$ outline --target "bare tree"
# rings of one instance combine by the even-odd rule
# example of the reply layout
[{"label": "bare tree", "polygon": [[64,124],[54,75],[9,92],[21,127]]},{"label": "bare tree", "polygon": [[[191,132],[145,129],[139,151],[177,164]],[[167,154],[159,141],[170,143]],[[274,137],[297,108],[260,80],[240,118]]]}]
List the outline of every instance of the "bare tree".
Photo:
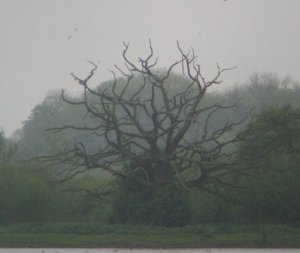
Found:
[{"label": "bare tree", "polygon": [[[109,172],[114,176],[127,178],[129,174],[128,170],[122,169],[125,164],[130,164],[131,171],[139,171],[143,176],[138,179],[146,187],[156,183],[172,183],[186,187],[198,187],[212,192],[215,185],[225,183],[222,179],[226,175],[237,172],[241,169],[238,161],[234,160],[235,151],[234,146],[238,140],[237,136],[228,135],[229,130],[242,123],[246,118],[233,122],[228,121],[216,128],[212,128],[210,122],[217,111],[230,109],[235,105],[223,105],[219,103],[208,105],[203,102],[210,87],[222,83],[219,79],[223,72],[233,69],[231,68],[223,69],[218,66],[215,77],[208,81],[204,77],[193,50],[185,53],[177,42],[179,58],[164,71],[157,70],[157,57],[155,59],[151,41],[149,41],[150,54],[146,57],[140,59],[136,63],[129,59],[128,54],[129,44],[124,43],[123,57],[125,70],[118,66],[112,71],[113,79],[109,84],[92,89],[90,83],[98,66],[91,62],[92,69],[86,78],[81,78],[72,73],[73,77],[83,89],[83,95],[81,100],[68,98],[63,92],[62,97],[65,102],[77,106],[84,106],[88,115],[95,119],[96,124],[92,126],[81,126],[67,125],[52,129],[54,131],[64,131],[70,129],[81,131],[90,131],[102,143],[96,152],[91,152],[86,144],[79,142],[75,143],[73,148],[60,152],[55,155],[39,157],[39,159],[67,164],[62,175],[64,180],[92,169],[101,169]],[[185,84],[178,85],[171,81],[175,67],[182,68],[183,72],[181,77]]]}]

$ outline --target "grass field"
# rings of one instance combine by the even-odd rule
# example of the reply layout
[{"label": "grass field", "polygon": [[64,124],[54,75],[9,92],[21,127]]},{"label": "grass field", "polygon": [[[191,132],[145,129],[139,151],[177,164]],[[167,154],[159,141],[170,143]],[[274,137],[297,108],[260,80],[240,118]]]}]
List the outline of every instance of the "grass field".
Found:
[{"label": "grass field", "polygon": [[178,228],[150,227],[121,225],[112,226],[97,224],[84,224],[64,223],[56,224],[44,223],[38,224],[27,223],[10,226],[4,226],[0,227],[0,247],[106,247],[123,247],[130,248],[134,247],[159,248],[173,248],[218,247],[273,247],[300,248],[300,227],[284,225],[242,225],[220,224],[189,226]]}]

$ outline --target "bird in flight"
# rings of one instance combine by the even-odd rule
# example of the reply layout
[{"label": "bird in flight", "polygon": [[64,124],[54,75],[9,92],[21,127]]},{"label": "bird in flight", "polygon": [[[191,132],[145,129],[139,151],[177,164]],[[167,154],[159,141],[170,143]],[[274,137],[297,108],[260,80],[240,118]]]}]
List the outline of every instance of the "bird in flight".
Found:
[{"label": "bird in flight", "polygon": [[74,30],[74,33],[68,36],[67,39],[68,40],[70,40],[73,36],[78,30],[77,26]]}]

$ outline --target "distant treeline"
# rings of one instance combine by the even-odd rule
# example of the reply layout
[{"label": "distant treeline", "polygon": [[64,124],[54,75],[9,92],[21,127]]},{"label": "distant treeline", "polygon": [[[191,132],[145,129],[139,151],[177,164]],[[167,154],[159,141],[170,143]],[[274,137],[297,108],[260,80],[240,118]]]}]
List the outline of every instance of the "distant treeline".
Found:
[{"label": "distant treeline", "polygon": [[[221,92],[208,93],[204,100],[207,105],[218,103],[226,105],[235,103],[235,107],[215,114],[211,122],[211,129],[229,120],[235,120],[246,115],[252,110],[250,118],[241,125],[232,134],[243,131],[248,144],[240,145],[238,149],[239,156],[246,157],[245,161],[256,153],[268,151],[262,159],[249,162],[248,166],[252,168],[251,173],[241,173],[228,176],[226,185],[218,190],[220,194],[210,194],[210,192],[192,189],[180,192],[171,187],[164,189],[152,201],[143,203],[144,195],[135,196],[139,190],[134,186],[115,179],[107,173],[95,169],[87,173],[76,176],[70,180],[64,181],[64,164],[40,163],[33,158],[54,153],[59,149],[72,147],[74,140],[82,142],[88,147],[90,152],[95,152],[103,144],[96,141],[92,131],[82,132],[72,129],[65,131],[56,131],[55,128],[67,125],[85,126],[98,124],[95,119],[87,116],[82,108],[63,103],[59,92],[51,92],[43,101],[35,107],[21,129],[17,130],[11,138],[6,138],[3,131],[0,136],[0,224],[7,224],[30,222],[71,222],[132,223],[146,225],[180,226],[184,225],[220,222],[227,222],[251,224],[264,223],[299,223],[300,217],[300,99],[300,85],[289,78],[282,79],[273,74],[253,74],[247,82]],[[193,129],[189,136],[191,139],[197,135],[198,129]],[[101,86],[109,86],[111,82],[106,82]],[[179,77],[175,75],[173,82]]]}]

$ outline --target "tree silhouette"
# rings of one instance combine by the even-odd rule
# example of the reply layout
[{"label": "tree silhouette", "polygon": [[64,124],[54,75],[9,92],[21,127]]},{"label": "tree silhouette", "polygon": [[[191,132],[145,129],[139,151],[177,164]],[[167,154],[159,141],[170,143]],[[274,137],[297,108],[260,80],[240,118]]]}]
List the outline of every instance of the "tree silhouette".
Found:
[{"label": "tree silhouette", "polygon": [[[157,65],[158,59],[154,57],[154,51],[149,40],[150,53],[144,58],[139,58],[137,62],[130,60],[128,56],[129,44],[124,43],[123,57],[125,70],[115,65],[115,71],[111,71],[113,80],[94,89],[90,88],[90,83],[98,66],[91,61],[92,69],[86,78],[81,78],[72,73],[73,77],[83,89],[83,95],[81,99],[71,99],[62,92],[62,97],[65,102],[77,106],[84,106],[87,114],[97,122],[92,126],[85,126],[66,125],[52,129],[52,131],[63,131],[74,130],[91,132],[101,143],[96,151],[91,151],[86,143],[76,142],[71,149],[61,151],[54,155],[42,156],[37,159],[61,163],[65,164],[61,179],[65,180],[92,169],[101,169],[110,173],[114,176],[124,178],[129,177],[134,172],[139,175],[136,179],[142,185],[146,187],[155,184],[173,184],[187,188],[196,187],[218,194],[217,186],[226,183],[222,178],[227,175],[241,170],[240,161],[235,160],[235,150],[234,146],[239,139],[236,135],[229,133],[234,127],[240,125],[247,117],[234,121],[227,120],[224,124],[213,127],[210,122],[220,110],[228,110],[235,105],[224,105],[220,102],[210,104],[204,101],[211,86],[221,84],[220,78],[223,72],[228,71],[234,68],[221,68],[217,65],[215,77],[208,81],[202,75],[200,66],[197,62],[197,58],[192,49],[185,53],[177,41],[179,59],[164,70],[158,70]],[[182,75],[175,74],[175,68],[184,69]]]}]

